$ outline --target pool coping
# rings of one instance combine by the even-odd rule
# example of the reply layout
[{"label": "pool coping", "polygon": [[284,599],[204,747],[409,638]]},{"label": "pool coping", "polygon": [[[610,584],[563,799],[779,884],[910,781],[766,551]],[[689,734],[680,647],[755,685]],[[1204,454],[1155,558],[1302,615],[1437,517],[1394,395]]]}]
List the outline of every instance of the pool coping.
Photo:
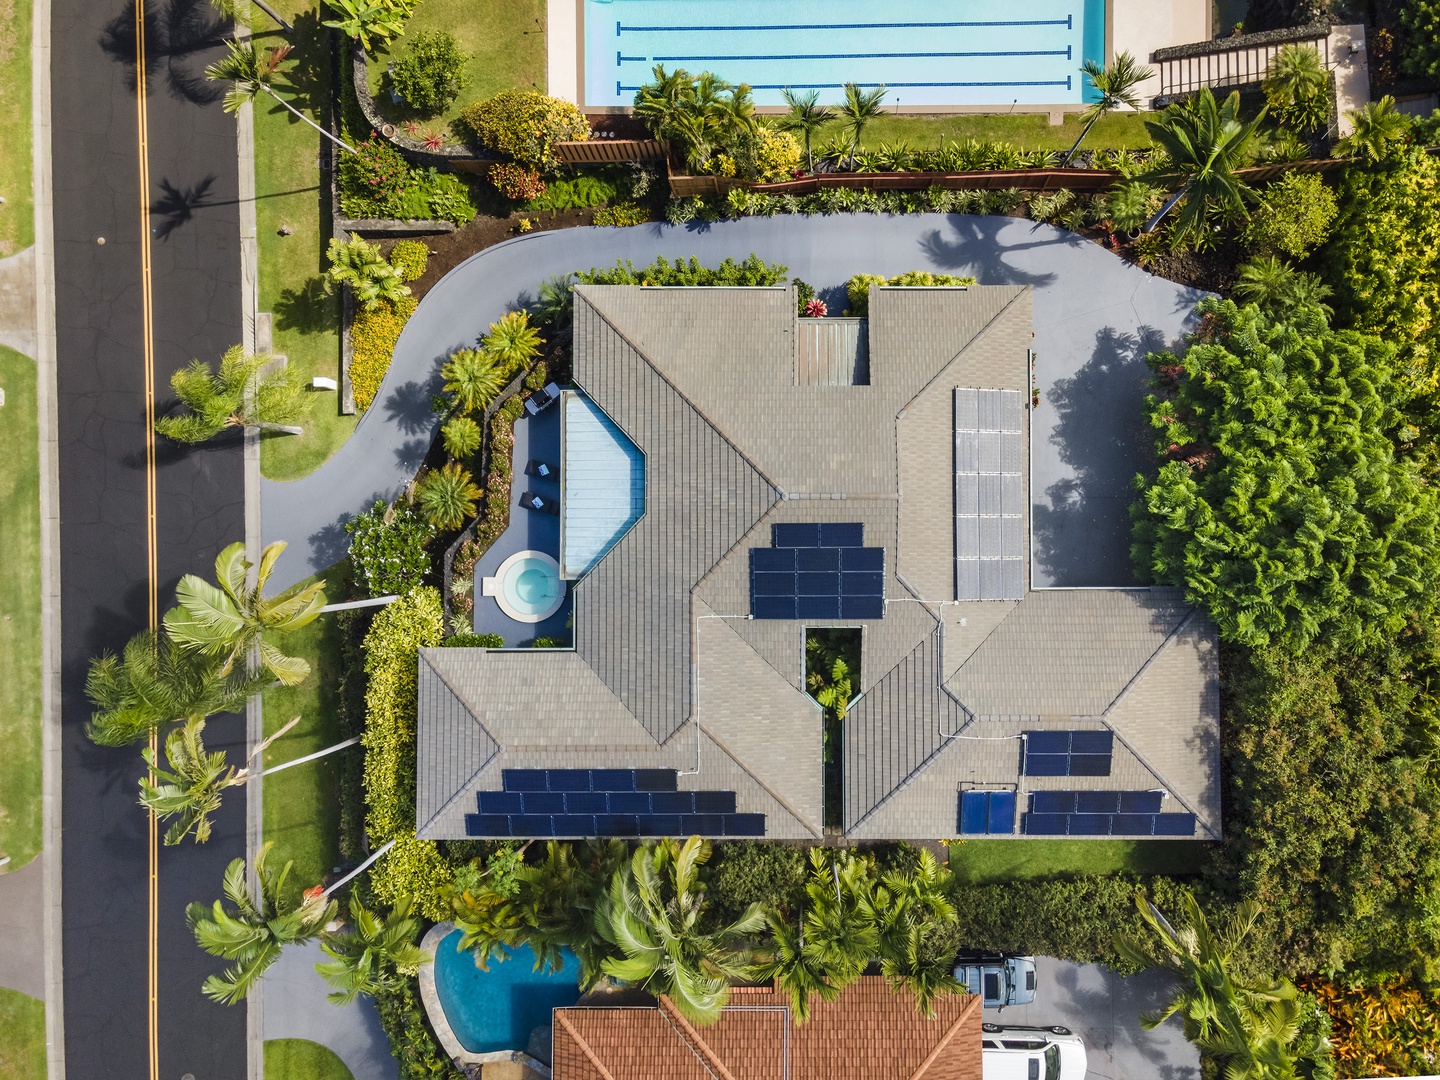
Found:
[{"label": "pool coping", "polygon": [[[439,1000],[434,971],[436,965],[432,962],[421,966],[418,976],[420,996],[431,1025],[442,1048],[458,1066],[481,1065],[495,1062],[512,1061],[519,1063],[547,1078],[553,1077],[549,1066],[521,1050],[504,1050],[481,1053],[473,1053],[465,1049],[451,1027]],[[422,948],[434,955],[441,941],[457,928],[456,923],[452,920],[437,924],[429,930],[422,940]]]}]

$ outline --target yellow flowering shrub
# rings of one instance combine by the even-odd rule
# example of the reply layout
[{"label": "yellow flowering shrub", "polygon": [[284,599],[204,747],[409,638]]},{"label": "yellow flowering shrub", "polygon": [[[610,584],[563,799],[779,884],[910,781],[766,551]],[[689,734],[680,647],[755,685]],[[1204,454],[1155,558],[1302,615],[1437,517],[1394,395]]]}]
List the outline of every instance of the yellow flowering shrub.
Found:
[{"label": "yellow flowering shrub", "polygon": [[792,133],[761,126],[755,131],[754,160],[756,179],[760,182],[777,182],[793,179],[795,170],[799,167],[802,153],[801,145]]},{"label": "yellow flowering shrub", "polygon": [[561,141],[582,141],[590,138],[589,122],[575,105],[534,91],[506,90],[486,100],[467,106],[461,113],[460,122],[471,129],[482,146],[510,157],[523,166],[542,172],[557,167],[559,163],[552,151],[552,144]]},{"label": "yellow flowering shrub", "polygon": [[427,918],[437,922],[452,917],[451,908],[441,889],[453,881],[453,868],[442,856],[435,842],[417,839],[412,828],[394,836],[395,846],[373,866],[370,872],[371,885],[377,899],[390,908],[404,897],[414,897],[418,911]]},{"label": "yellow flowering shrub", "polygon": [[394,348],[404,324],[417,308],[418,300],[406,295],[395,302],[382,300],[373,309],[357,311],[351,326],[352,353],[350,367],[352,390],[357,408],[362,412],[368,409],[379,389],[392,357]]}]

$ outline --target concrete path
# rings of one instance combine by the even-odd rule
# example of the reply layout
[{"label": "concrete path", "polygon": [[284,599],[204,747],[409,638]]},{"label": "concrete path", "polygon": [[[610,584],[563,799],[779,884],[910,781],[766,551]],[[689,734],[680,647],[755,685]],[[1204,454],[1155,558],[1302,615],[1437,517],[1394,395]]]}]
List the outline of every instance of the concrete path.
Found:
[{"label": "concrete path", "polygon": [[399,1073],[372,999],[362,997],[349,1006],[336,1006],[326,999],[331,990],[313,966],[326,959],[317,942],[287,949],[264,976],[264,1039],[306,1039],[328,1047],[345,1063],[356,1080],[398,1080]]},{"label": "concrete path", "polygon": [[639,266],[657,257],[697,256],[706,265],[753,252],[815,286],[835,313],[844,309],[843,282],[860,271],[890,275],[916,269],[974,275],[981,284],[1033,284],[1036,366],[1044,401],[1033,422],[1032,466],[1035,585],[1130,585],[1128,505],[1133,474],[1149,458],[1151,437],[1138,415],[1149,377],[1142,358],[1148,349],[1179,342],[1203,293],[1154,277],[1073,233],[1021,219],[959,215],[837,215],[758,218],[687,227],[652,224],[630,228],[577,228],[519,237],[478,253],[451,272],[427,294],[400,337],[391,366],[374,403],[348,442],[315,473],[299,481],[262,483],[263,539],[289,541],[293,555],[280,561],[273,584],[281,588],[337,561],[348,550],[343,523],[379,498],[393,498],[420,464],[437,424],[429,399],[439,388],[438,370],[448,352],[475,345],[489,323],[508,310],[531,303],[542,280],[630,258]]},{"label": "concrete path", "polygon": [[1152,970],[1125,979],[1099,965],[1080,965],[1046,957],[1037,957],[1037,999],[1034,1005],[986,1011],[985,1021],[1006,1025],[1067,1027],[1084,1039],[1088,1054],[1088,1080],[1199,1080],[1199,1054],[1195,1047],[1184,1038],[1179,1019],[1173,1019],[1155,1031],[1145,1031],[1138,1022],[1139,1013],[1160,1007],[1167,1001],[1174,984],[1169,974]]},{"label": "concrete path", "polygon": [[29,247],[11,256],[0,259],[0,343],[33,358],[37,353],[35,322],[36,312],[35,280],[35,248]]},{"label": "concrete path", "polygon": [[43,917],[43,853],[20,869],[0,875],[0,987],[18,991],[41,1000],[45,997]]}]

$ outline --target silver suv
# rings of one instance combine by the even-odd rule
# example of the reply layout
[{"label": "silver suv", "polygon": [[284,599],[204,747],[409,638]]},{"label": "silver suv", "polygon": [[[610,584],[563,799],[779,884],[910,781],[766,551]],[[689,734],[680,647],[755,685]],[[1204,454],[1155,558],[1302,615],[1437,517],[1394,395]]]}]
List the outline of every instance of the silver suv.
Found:
[{"label": "silver suv", "polygon": [[1041,1028],[998,1025],[983,1023],[982,1060],[983,1080],[1084,1080],[1087,1068],[1087,1057],[1083,1040],[1064,1027]]}]

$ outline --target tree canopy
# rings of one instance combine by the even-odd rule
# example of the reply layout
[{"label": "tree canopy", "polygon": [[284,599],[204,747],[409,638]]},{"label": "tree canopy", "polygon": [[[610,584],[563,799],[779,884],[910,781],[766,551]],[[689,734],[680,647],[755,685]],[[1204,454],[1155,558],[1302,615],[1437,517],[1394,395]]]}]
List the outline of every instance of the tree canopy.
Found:
[{"label": "tree canopy", "polygon": [[1158,473],[1139,477],[1132,552],[1138,572],[1150,581],[1183,586],[1191,600],[1207,606],[1225,639],[1256,647],[1272,644],[1298,652],[1323,635],[1335,643],[1362,644],[1403,628],[1410,613],[1425,606],[1437,576],[1437,508],[1434,490],[1423,483],[1401,440],[1409,434],[1400,411],[1407,393],[1395,377],[1395,348],[1375,337],[1329,329],[1312,317],[1283,323],[1227,300],[1208,299],[1198,307],[1202,322],[1183,357],[1161,352],[1148,358],[1156,377],[1145,411],[1157,432]]}]

